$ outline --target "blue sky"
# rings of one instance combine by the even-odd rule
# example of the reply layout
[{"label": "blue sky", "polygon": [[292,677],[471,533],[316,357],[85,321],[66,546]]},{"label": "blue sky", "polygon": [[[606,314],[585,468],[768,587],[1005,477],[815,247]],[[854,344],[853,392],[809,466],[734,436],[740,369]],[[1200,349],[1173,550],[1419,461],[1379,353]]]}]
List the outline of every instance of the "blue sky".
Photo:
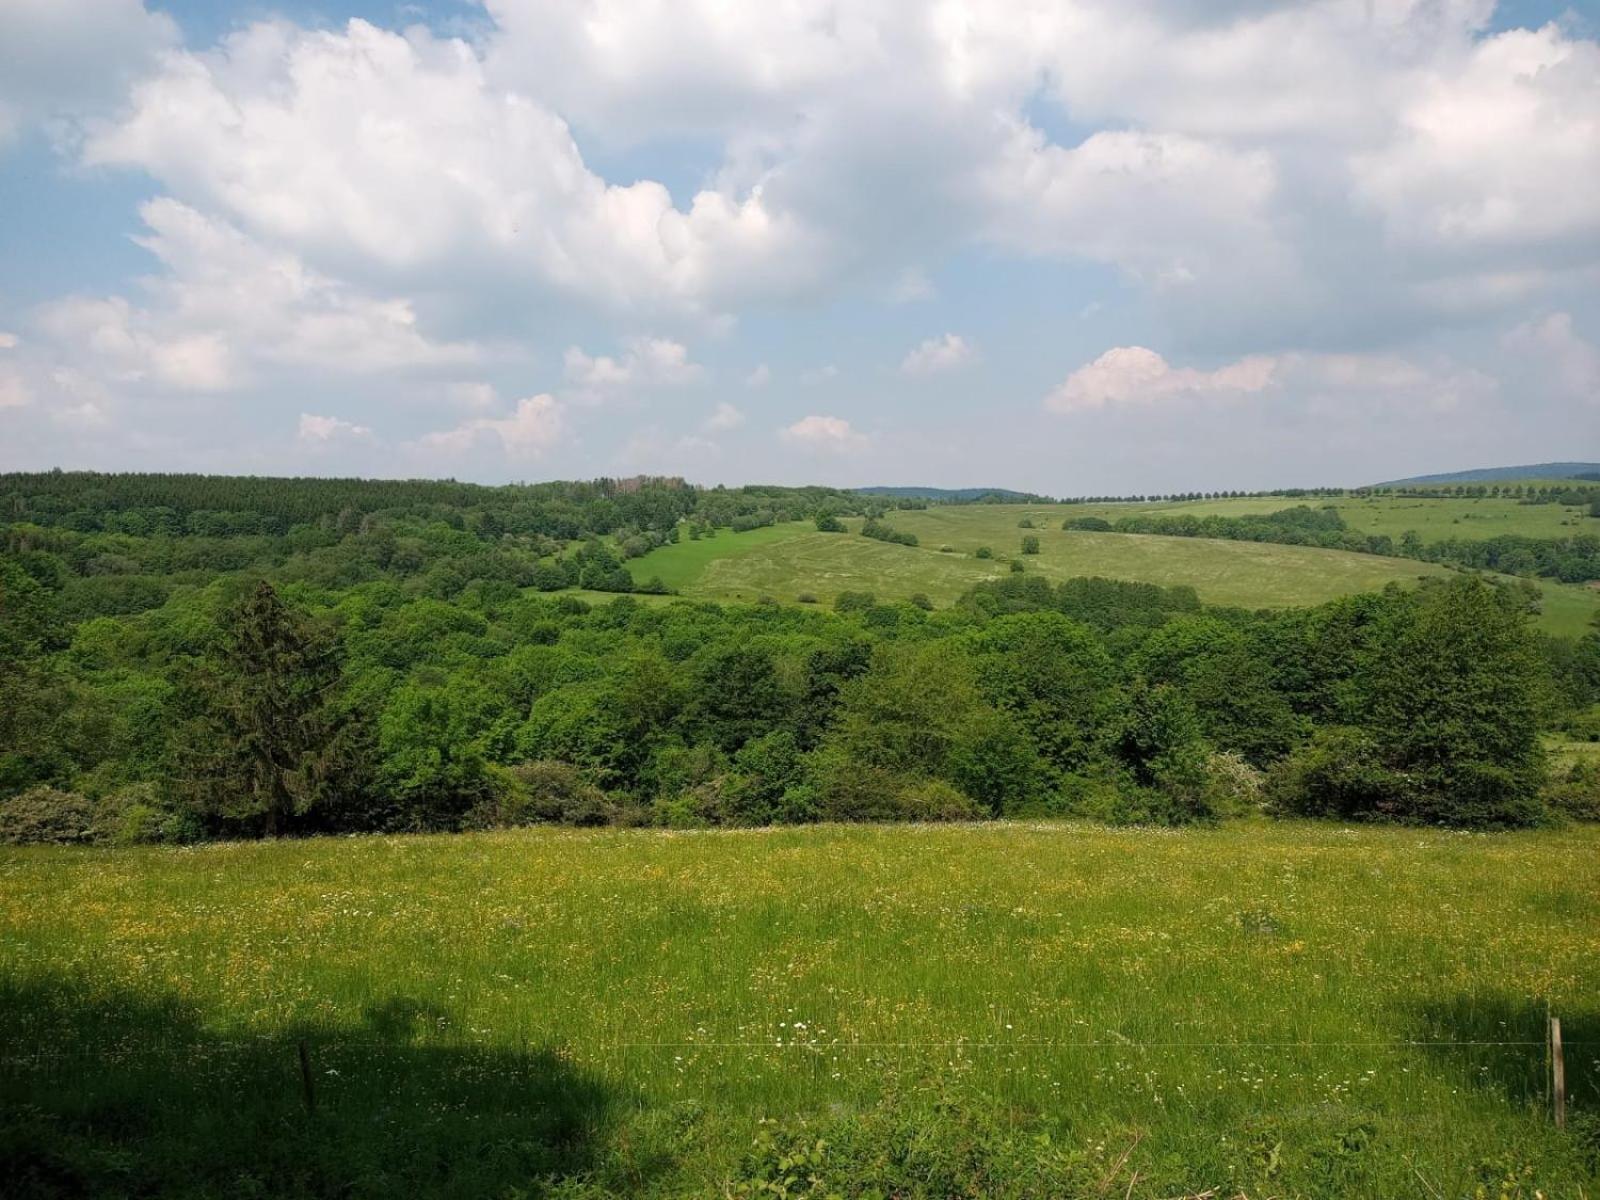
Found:
[{"label": "blue sky", "polygon": [[1353,482],[1461,466],[1600,456],[1600,48],[1596,6],[1478,0],[941,0],[808,0],[748,7],[705,0],[440,0],[428,4],[158,0],[12,0],[0,15],[0,470],[63,467],[451,476],[491,481],[660,471],[709,482],[992,484],[1069,494]]}]

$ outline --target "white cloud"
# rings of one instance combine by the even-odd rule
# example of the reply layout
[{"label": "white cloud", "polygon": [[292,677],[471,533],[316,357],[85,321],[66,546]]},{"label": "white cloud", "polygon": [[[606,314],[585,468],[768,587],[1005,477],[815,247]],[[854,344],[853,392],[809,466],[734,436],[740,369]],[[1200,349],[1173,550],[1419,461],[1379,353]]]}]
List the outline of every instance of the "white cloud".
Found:
[{"label": "white cloud", "polygon": [[867,440],[866,436],[855,431],[848,420],[833,416],[821,415],[808,415],[780,431],[780,437],[787,442],[814,449],[834,452],[855,450],[864,446]]},{"label": "white cloud", "polygon": [[1571,39],[1553,24],[1538,30],[1511,30],[1476,43],[1462,61],[1426,72],[1404,101],[1396,134],[1379,148],[1354,158],[1357,195],[1378,209],[1391,239],[1446,256],[1487,250],[1495,259],[1518,252],[1539,256],[1552,244],[1573,240],[1584,242],[1592,258],[1600,246],[1600,205],[1593,199],[1600,188],[1600,43]]},{"label": "white cloud", "polygon": [[15,334],[8,332],[0,331],[0,350],[10,350],[15,348],[20,344],[20,340]]},{"label": "white cloud", "polygon": [[30,122],[79,117],[119,103],[129,82],[156,64],[159,54],[180,42],[177,25],[163,13],[146,11],[141,0],[8,0],[0,6],[0,145]]},{"label": "white cloud", "polygon": [[20,370],[8,363],[0,363],[0,409],[21,408],[31,404],[33,397],[32,391]]},{"label": "white cloud", "polygon": [[725,432],[741,427],[745,422],[745,416],[738,408],[726,402],[720,402],[703,425],[706,432]]},{"label": "white cloud", "polygon": [[754,388],[764,387],[770,382],[772,375],[770,368],[766,363],[761,363],[745,376],[745,385]]},{"label": "white cloud", "polygon": [[564,416],[560,403],[549,393],[520,399],[511,413],[500,418],[482,417],[472,418],[451,429],[426,434],[416,442],[415,448],[424,452],[440,452],[453,455],[463,454],[486,443],[497,444],[509,458],[516,460],[536,459],[551,449],[562,437],[564,430]]},{"label": "white cloud", "polygon": [[1129,405],[1151,404],[1189,394],[1216,394],[1260,392],[1272,382],[1277,363],[1271,358],[1253,357],[1209,372],[1188,368],[1174,368],[1159,354],[1141,346],[1113,347],[1073,373],[1045,399],[1045,408],[1057,412],[1071,412]]},{"label": "white cloud", "polygon": [[299,419],[297,437],[301,442],[313,445],[326,445],[343,439],[371,437],[372,432],[370,428],[335,417],[302,413]]},{"label": "white cloud", "polygon": [[568,347],[564,359],[565,378],[579,388],[596,392],[631,386],[678,385],[694,382],[703,376],[704,368],[690,360],[688,350],[683,344],[669,339],[652,337],[629,339],[623,357],[590,356],[577,346]]},{"label": "white cloud", "polygon": [[975,360],[977,352],[975,347],[961,336],[953,333],[946,333],[942,337],[925,340],[909,352],[900,364],[900,371],[904,374],[916,376],[947,372],[969,364]]},{"label": "white cloud", "polygon": [[1600,404],[1600,348],[1575,332],[1570,313],[1556,312],[1520,325],[1508,333],[1505,342],[1509,349],[1533,360],[1535,374],[1552,382],[1555,388],[1569,396],[1595,404]]},{"label": "white cloud", "polygon": [[674,207],[666,188],[652,181],[612,186],[588,169],[566,124],[538,100],[491,85],[475,50],[464,41],[436,39],[419,27],[401,36],[353,19],[343,32],[304,31],[286,23],[256,24],[227,37],[215,53],[169,55],[160,74],[136,87],[128,114],[97,129],[84,148],[87,163],[142,167],[188,203],[217,209],[252,233],[291,246],[309,261],[368,272],[393,284],[473,279],[520,291],[579,298],[604,308],[709,311],[749,291],[788,291],[813,273],[803,231],[764,205],[758,189],[702,191],[685,210]]},{"label": "white cloud", "polygon": [[1237,402],[1257,397],[1280,405],[1292,401],[1302,410],[1358,404],[1396,405],[1445,412],[1496,392],[1496,381],[1478,371],[1447,361],[1424,363],[1393,354],[1321,354],[1295,353],[1273,356],[1248,356],[1210,370],[1174,366],[1159,354],[1142,346],[1115,347],[1077,370],[1045,398],[1044,408],[1059,413],[1147,409],[1162,406],[1169,410],[1189,407],[1201,400]]},{"label": "white cloud", "polygon": [[837,366],[831,363],[822,366],[808,369],[802,372],[800,376],[800,382],[807,386],[814,386],[829,382],[836,378],[840,374]]}]

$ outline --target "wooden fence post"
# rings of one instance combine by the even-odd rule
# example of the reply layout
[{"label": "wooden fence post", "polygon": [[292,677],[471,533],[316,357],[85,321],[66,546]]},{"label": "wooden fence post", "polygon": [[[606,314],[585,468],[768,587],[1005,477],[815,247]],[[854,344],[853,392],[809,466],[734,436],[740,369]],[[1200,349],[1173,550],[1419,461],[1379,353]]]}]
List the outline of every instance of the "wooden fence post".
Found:
[{"label": "wooden fence post", "polygon": [[1566,1096],[1564,1062],[1560,1019],[1552,1016],[1549,1021],[1552,1079],[1553,1086],[1552,1093],[1555,1126],[1559,1129],[1565,1128],[1566,1120]]}]

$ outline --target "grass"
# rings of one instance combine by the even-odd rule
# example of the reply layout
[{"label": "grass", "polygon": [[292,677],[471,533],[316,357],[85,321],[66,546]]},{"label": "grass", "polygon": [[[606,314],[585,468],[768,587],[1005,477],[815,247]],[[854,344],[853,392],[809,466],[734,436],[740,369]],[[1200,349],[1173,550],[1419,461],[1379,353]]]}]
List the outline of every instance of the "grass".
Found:
[{"label": "grass", "polygon": [[[544,831],[107,851],[0,851],[0,1169],[11,1195],[991,1195],[1161,1197],[1188,1194],[1362,1197],[1595,1194],[1594,1114],[1600,1101],[1600,828],[1488,836],[1279,823],[1171,833],[1052,824],[942,827],[828,827],[744,832]],[[1559,1134],[1545,1115],[1545,1006],[1564,1018],[1573,1127]],[[307,1113],[296,1055],[306,1043],[316,1108]]]},{"label": "grass", "polygon": [[[1054,579],[1091,575],[1167,585],[1190,584],[1207,603],[1259,608],[1311,605],[1353,593],[1445,574],[1446,568],[1413,560],[1265,543],[1137,535],[1064,532],[1059,526],[1066,515],[1086,515],[1078,506],[972,505],[890,513],[889,524],[917,535],[921,544],[913,549],[855,536],[860,521],[847,521],[851,534],[820,534],[806,521],[664,547],[627,564],[637,580],[659,574],[669,586],[691,598],[749,602],[765,596],[788,603],[807,593],[828,604],[841,590],[868,591],[887,601],[924,593],[937,604],[950,604],[974,583],[1006,574],[1024,533],[1040,537],[1041,553],[1024,559],[1027,569]],[[1588,587],[1543,582],[1542,628],[1572,637],[1586,632],[1600,609],[1600,592]],[[1281,499],[1138,506],[1158,510],[1242,505],[1264,512],[1283,505]],[[973,557],[979,546],[990,546],[998,557],[989,561]],[[1025,516],[1036,521],[1033,531],[1017,527]]]}]

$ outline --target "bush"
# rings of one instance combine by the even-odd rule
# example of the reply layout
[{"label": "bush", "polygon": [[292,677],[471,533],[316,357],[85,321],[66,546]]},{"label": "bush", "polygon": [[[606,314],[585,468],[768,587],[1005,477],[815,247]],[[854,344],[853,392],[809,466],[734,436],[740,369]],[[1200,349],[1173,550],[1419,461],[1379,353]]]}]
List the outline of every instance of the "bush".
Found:
[{"label": "bush", "polygon": [[901,817],[909,821],[927,822],[980,820],[989,816],[982,806],[959,789],[945,781],[933,779],[913,779],[904,782],[897,796],[897,802]]},{"label": "bush", "polygon": [[47,786],[38,786],[0,801],[0,843],[13,844],[49,843],[58,844],[89,843],[100,839],[96,807],[87,797]]},{"label": "bush", "polygon": [[911,595],[908,602],[914,607],[926,611],[933,611],[935,606],[930,598],[924,593],[918,592]]},{"label": "bush", "polygon": [[1267,776],[1265,793],[1269,810],[1277,814],[1355,820],[1402,819],[1412,810],[1416,781],[1380,763],[1375,740],[1359,729],[1332,727],[1319,730],[1310,742],[1275,765]]},{"label": "bush", "polygon": [[153,784],[143,783],[127,786],[102,798],[97,806],[96,819],[97,839],[114,845],[155,844],[189,844],[204,839],[207,830],[197,813],[176,806],[161,795]]},{"label": "bush", "polygon": [[478,828],[504,828],[551,822],[582,826],[604,825],[615,818],[614,807],[604,792],[587,780],[582,771],[572,764],[558,761],[539,760],[519,764],[497,775],[497,786],[492,795],[475,806],[467,818],[467,825]]},{"label": "bush", "polygon": [[1551,811],[1558,815],[1572,820],[1587,821],[1600,821],[1600,764],[1580,761],[1571,765],[1565,773],[1557,774],[1546,787],[1545,800]]},{"label": "bush", "polygon": [[992,548],[987,546],[982,546],[977,549],[975,553],[976,558],[985,560],[992,559],[994,556]]},{"label": "bush", "polygon": [[797,602],[803,604],[814,604],[818,603],[818,599],[815,594],[808,592],[801,592],[796,598]]},{"label": "bush", "polygon": [[1035,524],[1031,517],[1024,516],[1018,523],[1018,528],[1027,529],[1031,529],[1035,528]]},{"label": "bush", "polygon": [[1111,523],[1103,518],[1087,516],[1070,518],[1063,522],[1062,529],[1066,531],[1078,531],[1109,532],[1113,529]]},{"label": "bush", "polygon": [[1038,537],[1034,535],[1029,535],[1021,538],[1021,552],[1025,555],[1036,555],[1040,553],[1040,541]]},{"label": "bush", "polygon": [[1220,816],[1241,816],[1259,812],[1263,804],[1265,777],[1238,752],[1229,751],[1210,754],[1206,760],[1203,793],[1207,807]]},{"label": "bush", "polygon": [[845,527],[838,517],[830,513],[821,513],[816,516],[814,521],[816,530],[820,532],[833,533],[840,533],[845,532]]},{"label": "bush", "polygon": [[837,594],[834,603],[834,611],[841,613],[858,613],[867,611],[875,607],[877,602],[874,594],[870,592],[846,590]]}]

